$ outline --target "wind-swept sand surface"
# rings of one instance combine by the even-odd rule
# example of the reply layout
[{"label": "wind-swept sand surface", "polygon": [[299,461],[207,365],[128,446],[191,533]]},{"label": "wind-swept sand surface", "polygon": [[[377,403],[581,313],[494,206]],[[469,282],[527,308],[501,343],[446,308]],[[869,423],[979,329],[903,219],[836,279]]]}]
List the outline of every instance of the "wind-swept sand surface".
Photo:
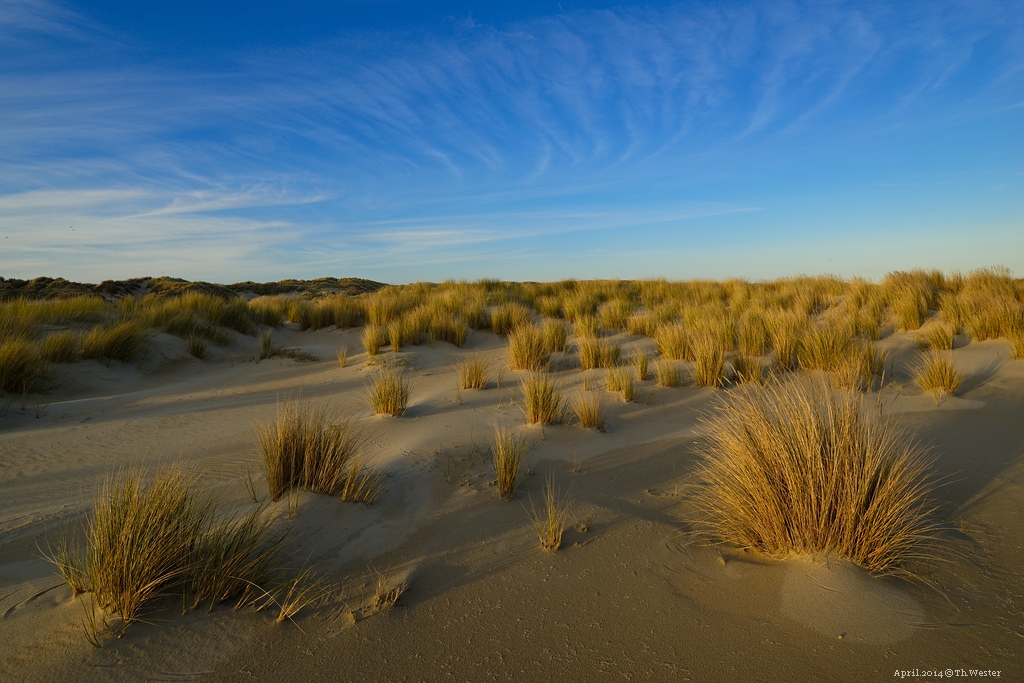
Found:
[{"label": "wind-swept sand surface", "polygon": [[[257,362],[258,340],[246,336],[202,362],[188,355],[180,339],[159,335],[147,360],[136,367],[85,361],[65,369],[61,384],[48,394],[11,401],[0,421],[0,681],[158,680],[575,681],[624,680],[892,680],[897,671],[996,670],[1007,680],[1021,679],[1024,620],[1024,361],[1011,361],[1006,341],[974,342],[953,352],[967,379],[957,396],[938,405],[909,379],[913,340],[904,334],[885,338],[896,367],[878,401],[933,451],[951,552],[916,583],[874,576],[832,557],[774,560],[701,542],[693,532],[690,496],[701,417],[727,389],[657,388],[651,379],[641,383],[650,403],[626,403],[616,394],[601,392],[609,419],[605,434],[570,424],[525,427],[517,389],[521,373],[505,371],[500,386],[458,392],[452,363],[462,354],[483,354],[496,369],[505,367],[505,341],[487,332],[473,332],[463,350],[440,342],[378,357],[404,366],[411,385],[411,405],[403,418],[374,417],[365,398],[371,367],[355,330],[304,332],[279,328],[276,340],[322,359],[303,362],[283,357]],[[298,495],[298,515],[289,520],[287,499],[272,505],[296,565],[308,564],[336,588],[328,600],[279,625],[272,614],[227,606],[186,613],[171,599],[119,637],[107,636],[98,650],[84,636],[82,598],[75,598],[43,555],[64,532],[78,533],[106,478],[124,466],[157,467],[183,461],[218,500],[240,510],[252,505],[245,483],[248,469],[262,498],[266,497],[253,428],[289,398],[327,406],[340,418],[352,418],[365,431],[365,454],[390,473],[387,492],[370,507],[308,493]],[[557,553],[542,552],[526,510],[549,474],[576,498],[563,546]],[[510,503],[496,495],[488,450],[497,425],[512,426],[530,441],[528,474]],[[555,353],[553,367],[568,397],[581,388],[584,376],[571,355]],[[376,610],[373,595],[377,576],[409,587],[393,610]],[[654,349],[650,338],[618,335],[624,349]],[[334,357],[343,346],[351,349],[347,366],[340,369]]]}]

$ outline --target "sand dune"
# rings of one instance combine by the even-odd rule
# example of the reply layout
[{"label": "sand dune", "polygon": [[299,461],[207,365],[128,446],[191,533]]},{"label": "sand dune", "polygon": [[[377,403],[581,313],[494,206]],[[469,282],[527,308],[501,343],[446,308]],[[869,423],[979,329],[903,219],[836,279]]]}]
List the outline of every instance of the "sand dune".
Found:
[{"label": "sand dune", "polygon": [[[279,328],[276,341],[317,356],[316,362],[279,358],[256,362],[260,343],[243,335],[202,362],[189,356],[179,338],[161,335],[146,361],[136,366],[83,361],[70,367],[57,389],[10,402],[0,425],[0,679],[14,681],[99,680],[698,680],[890,680],[897,670],[994,669],[1010,680],[1020,678],[1024,635],[1024,362],[1011,360],[1006,341],[972,343],[954,352],[967,380],[958,394],[937,404],[909,380],[911,337],[895,334],[884,340],[896,363],[878,402],[934,449],[944,515],[953,526],[951,552],[917,583],[871,576],[863,569],[829,557],[776,560],[700,542],[691,527],[692,508],[688,496],[700,419],[724,390],[692,387],[656,388],[653,379],[640,383],[650,402],[632,403],[602,391],[609,422],[604,434],[571,424],[525,427],[517,387],[522,373],[507,371],[486,389],[457,391],[453,361],[462,354],[479,354],[504,368],[505,341],[489,332],[474,332],[462,350],[441,342],[381,354],[381,362],[400,362],[411,383],[411,405],[403,418],[374,417],[365,399],[372,367],[354,330],[305,332]],[[289,520],[284,498],[272,506],[298,563],[307,562],[337,588],[328,601],[278,625],[266,612],[226,608],[182,614],[172,601],[97,650],[83,636],[82,608],[42,554],[62,533],[79,528],[106,477],[126,464],[154,469],[179,460],[199,474],[201,485],[230,507],[252,505],[243,480],[250,469],[263,496],[253,426],[288,398],[324,405],[364,429],[367,456],[390,473],[386,494],[370,507],[309,493],[298,494],[298,516]],[[511,503],[498,499],[487,454],[496,427],[504,424],[527,436],[531,472]],[[524,506],[537,499],[547,474],[576,498],[562,550],[541,552]],[[379,612],[372,604],[376,576],[409,585],[397,608]],[[567,396],[581,388],[584,376],[571,356],[555,353],[552,364]],[[654,349],[650,338],[619,334],[623,349]],[[347,367],[339,368],[334,356],[346,346],[350,351]]]}]

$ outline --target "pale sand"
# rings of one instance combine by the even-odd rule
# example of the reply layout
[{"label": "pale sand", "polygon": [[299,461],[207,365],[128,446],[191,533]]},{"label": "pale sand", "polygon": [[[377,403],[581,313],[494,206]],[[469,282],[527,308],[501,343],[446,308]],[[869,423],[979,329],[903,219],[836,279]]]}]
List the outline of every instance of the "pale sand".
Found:
[{"label": "pale sand", "polygon": [[[258,341],[247,337],[203,362],[188,357],[181,340],[161,335],[150,358],[138,367],[83,362],[64,370],[63,384],[46,395],[10,404],[0,428],[0,681],[145,680],[588,681],[611,680],[893,680],[895,670],[996,669],[1008,680],[1020,680],[1024,627],[1024,361],[1011,361],[1005,341],[975,342],[954,352],[968,378],[959,395],[937,406],[912,385],[906,365],[917,354],[911,337],[896,334],[881,343],[895,354],[897,387],[882,391],[881,404],[934,449],[938,473],[948,481],[940,491],[957,552],[927,576],[934,587],[868,576],[863,570],[828,558],[773,560],[697,542],[686,519],[698,421],[721,390],[642,387],[654,394],[649,404],[628,404],[606,391],[607,434],[569,425],[526,427],[515,401],[518,373],[506,372],[502,386],[457,394],[452,362],[461,353],[480,353],[504,366],[504,342],[489,333],[473,333],[463,351],[442,343],[403,350],[413,393],[404,418],[375,418],[365,403],[369,367],[356,330],[307,333],[278,329],[277,343],[302,348],[324,360],[304,363],[282,358],[255,363]],[[272,614],[224,607],[184,615],[172,604],[95,650],[82,634],[82,607],[40,553],[67,529],[80,526],[106,476],[126,464],[154,468],[180,459],[196,468],[203,486],[231,507],[251,506],[242,478],[248,465],[266,495],[254,443],[254,423],[287,397],[328,404],[341,416],[352,416],[367,431],[367,454],[392,473],[387,493],[371,508],[301,493],[298,517],[288,522],[284,500],[275,506],[296,556],[342,587],[333,602],[301,613],[295,623],[274,624]],[[558,553],[542,552],[523,506],[538,495],[548,472],[576,496],[573,519],[591,519],[589,531],[569,530]],[[528,456],[533,469],[510,504],[497,498],[486,456],[495,425],[513,425],[534,444]],[[398,607],[374,614],[371,594],[375,570],[411,585]],[[583,382],[571,358],[554,354],[568,396]],[[620,335],[624,348],[654,348],[650,339]],[[334,354],[347,344],[350,364],[339,369]]]}]

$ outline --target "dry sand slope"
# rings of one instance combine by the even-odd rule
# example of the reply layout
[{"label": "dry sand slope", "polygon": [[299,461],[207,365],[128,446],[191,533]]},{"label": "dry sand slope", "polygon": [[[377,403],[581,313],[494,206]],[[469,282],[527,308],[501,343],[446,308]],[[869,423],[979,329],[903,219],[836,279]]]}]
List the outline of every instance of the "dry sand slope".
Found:
[{"label": "dry sand slope", "polygon": [[[307,333],[279,329],[278,342],[302,348],[324,360],[303,362],[283,358],[254,362],[259,343],[249,337],[201,362],[186,355],[181,341],[162,336],[142,368],[79,362],[51,394],[11,403],[0,423],[0,679],[5,681],[152,680],[588,681],[607,680],[892,680],[900,670],[992,669],[1020,681],[1024,633],[1024,362],[1011,362],[1005,341],[974,343],[953,353],[969,378],[959,393],[939,406],[915,388],[900,360],[914,344],[900,335],[885,340],[898,362],[894,385],[882,392],[882,404],[930,445],[946,484],[940,491],[955,551],[927,576],[931,586],[871,577],[858,568],[827,558],[774,561],[697,542],[687,521],[699,417],[723,390],[643,386],[650,403],[624,403],[616,394],[602,393],[609,417],[606,434],[571,424],[526,428],[517,401],[518,374],[506,371],[500,387],[457,392],[452,363],[460,353],[481,354],[504,367],[505,342],[489,333],[475,332],[462,352],[442,342],[401,352],[413,393],[407,415],[397,418],[373,417],[365,401],[369,367],[356,331]],[[326,604],[303,611],[293,623],[275,624],[271,615],[224,607],[182,615],[173,603],[95,650],[82,634],[82,607],[41,554],[63,531],[78,528],[108,474],[125,465],[156,466],[182,459],[200,473],[202,486],[231,506],[251,505],[243,479],[248,465],[263,493],[253,427],[285,398],[300,398],[356,419],[367,433],[366,453],[391,472],[387,493],[369,508],[303,492],[296,518],[289,520],[284,498],[275,508],[298,562],[307,561],[339,588]],[[487,456],[496,424],[513,426],[531,441],[531,470],[511,503],[499,500]],[[537,498],[548,473],[576,498],[563,549],[549,554],[540,549],[524,505]],[[373,609],[376,576],[410,585],[397,608]],[[555,370],[570,396],[584,380],[571,359],[555,353]],[[624,349],[654,346],[647,338],[621,336]],[[344,369],[333,358],[343,346],[354,349]]]}]

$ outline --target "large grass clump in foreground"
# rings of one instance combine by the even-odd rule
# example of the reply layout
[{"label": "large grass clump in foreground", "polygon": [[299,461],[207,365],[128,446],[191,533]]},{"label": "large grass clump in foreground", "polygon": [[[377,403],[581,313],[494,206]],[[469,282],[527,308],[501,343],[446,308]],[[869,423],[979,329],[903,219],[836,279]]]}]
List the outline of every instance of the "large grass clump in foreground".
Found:
[{"label": "large grass clump in foreground", "polygon": [[173,467],[160,473],[148,485],[141,474],[132,471],[107,481],[88,524],[85,547],[82,551],[71,550],[64,538],[52,559],[74,593],[90,592],[102,615],[97,619],[87,607],[87,625],[94,643],[98,644],[99,622],[106,624],[106,613],[120,620],[120,633],[144,616],[148,607],[159,597],[180,594],[185,607],[212,606],[236,597],[239,604],[260,602],[272,594],[260,586],[269,581],[281,562],[278,552],[282,540],[269,535],[271,519],[260,507],[237,517],[222,518],[209,500],[195,493],[192,480]]},{"label": "large grass clump in foreground", "polygon": [[705,529],[713,539],[780,557],[796,554],[833,554],[857,563],[874,573],[911,575],[910,562],[935,558],[939,531],[932,517],[934,507],[928,498],[933,486],[924,450],[887,418],[868,408],[858,394],[793,381],[764,388],[744,387],[730,394],[705,421],[706,436],[699,453],[704,457],[697,474],[704,483],[696,497]]},{"label": "large grass clump in foreground", "polygon": [[359,452],[362,440],[350,422],[333,423],[329,420],[326,409],[288,402],[279,407],[276,417],[257,425],[257,438],[270,497],[276,501],[291,488],[303,488],[313,492],[340,496],[342,500],[370,504],[380,496],[384,487],[382,471],[375,471],[365,466]]}]

